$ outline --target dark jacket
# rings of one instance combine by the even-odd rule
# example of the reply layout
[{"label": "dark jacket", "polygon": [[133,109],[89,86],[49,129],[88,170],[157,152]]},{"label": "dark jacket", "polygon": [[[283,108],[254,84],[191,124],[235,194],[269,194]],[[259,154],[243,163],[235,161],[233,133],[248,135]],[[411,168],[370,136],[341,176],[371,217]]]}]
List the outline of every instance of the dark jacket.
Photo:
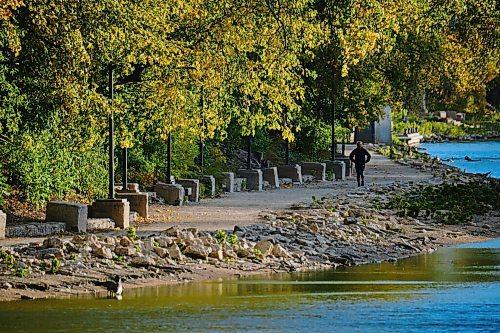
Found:
[{"label": "dark jacket", "polygon": [[367,150],[362,147],[360,148],[358,147],[352,151],[349,157],[350,160],[355,163],[355,165],[359,166],[363,166],[370,161],[371,157],[371,156]]}]

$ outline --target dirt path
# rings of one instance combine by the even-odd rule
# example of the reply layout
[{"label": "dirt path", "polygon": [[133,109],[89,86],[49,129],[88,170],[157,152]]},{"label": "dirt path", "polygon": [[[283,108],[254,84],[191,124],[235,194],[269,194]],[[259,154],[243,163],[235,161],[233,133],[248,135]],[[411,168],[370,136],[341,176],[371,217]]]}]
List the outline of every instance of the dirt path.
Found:
[{"label": "dirt path", "polygon": [[[316,182],[299,186],[256,192],[242,192],[228,193],[219,198],[203,200],[199,203],[178,207],[155,204],[150,206],[151,219],[152,223],[138,226],[138,231],[161,231],[170,226],[181,227],[195,227],[201,230],[211,231],[219,229],[232,230],[235,225],[244,226],[259,223],[261,213],[268,211],[277,211],[289,208],[294,204],[300,202],[310,203],[313,196],[319,197],[361,191],[357,186],[355,176],[351,176],[344,181],[336,181]],[[433,177],[432,173],[427,171],[420,171],[414,168],[398,164],[386,157],[371,151],[373,160],[367,165],[366,176],[366,186],[389,184],[395,182],[403,182],[428,183],[439,182],[438,178]]]}]

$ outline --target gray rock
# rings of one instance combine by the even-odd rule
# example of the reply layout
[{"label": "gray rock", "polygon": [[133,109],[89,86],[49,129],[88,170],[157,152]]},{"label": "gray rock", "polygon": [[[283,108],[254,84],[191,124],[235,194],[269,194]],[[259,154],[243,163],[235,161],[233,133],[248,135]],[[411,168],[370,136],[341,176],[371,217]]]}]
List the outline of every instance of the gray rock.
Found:
[{"label": "gray rock", "polygon": [[120,239],[120,245],[124,247],[127,247],[134,246],[134,244],[132,240],[131,241],[128,237],[124,237]]},{"label": "gray rock", "polygon": [[173,238],[166,236],[160,236],[156,238],[157,243],[158,241],[159,246],[163,247],[167,247],[174,243],[174,242]]},{"label": "gray rock", "polygon": [[113,254],[111,250],[109,248],[105,247],[101,247],[97,249],[96,248],[95,255],[98,257],[107,259],[111,259],[113,258]]},{"label": "gray rock", "polygon": [[290,255],[281,245],[277,244],[278,245],[274,245],[272,249],[272,255],[276,257],[283,258],[289,258],[290,256]]},{"label": "gray rock", "polygon": [[153,247],[153,250],[159,257],[164,258],[168,256],[168,250],[164,248],[160,247]]},{"label": "gray rock", "polygon": [[119,246],[121,247],[116,247],[114,251],[115,251],[116,254],[122,256],[132,256],[132,255],[136,254],[136,252],[135,248],[131,247],[127,247]]},{"label": "gray rock", "polygon": [[344,224],[349,225],[356,224],[357,222],[357,218],[353,217],[346,217],[344,220]]},{"label": "gray rock", "polygon": [[168,253],[171,259],[178,260],[184,260],[184,257],[177,244],[175,243],[168,248]]},{"label": "gray rock", "polygon": [[262,240],[264,241],[260,241],[255,244],[254,249],[259,250],[262,254],[263,256],[267,256],[271,254],[273,249],[273,244],[268,240]]},{"label": "gray rock", "polygon": [[55,248],[64,249],[64,241],[61,239],[57,237],[50,237],[52,238],[48,238],[43,241],[43,246],[46,248]]},{"label": "gray rock", "polygon": [[210,253],[212,248],[194,244],[186,247],[185,251],[184,249],[184,254],[189,257],[197,259],[206,259]]},{"label": "gray rock", "polygon": [[152,266],[156,265],[156,263],[154,259],[149,256],[138,256],[133,258],[131,263],[136,266]]}]

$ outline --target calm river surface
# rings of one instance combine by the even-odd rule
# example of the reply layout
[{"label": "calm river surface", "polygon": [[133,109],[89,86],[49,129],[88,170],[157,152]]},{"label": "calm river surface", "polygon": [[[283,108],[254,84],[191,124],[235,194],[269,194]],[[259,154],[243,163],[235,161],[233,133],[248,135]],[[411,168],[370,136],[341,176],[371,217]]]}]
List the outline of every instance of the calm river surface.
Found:
[{"label": "calm river surface", "polygon": [[[425,143],[418,146],[421,148],[425,148],[427,153],[432,156],[436,156],[442,159],[448,165],[457,167],[471,173],[482,173],[491,172],[491,177],[500,178],[500,141],[486,141],[484,142],[456,142],[434,143]],[[474,161],[468,161],[464,158],[468,156]]]},{"label": "calm river surface", "polygon": [[493,241],[443,249],[436,252],[391,263],[374,264],[315,273],[285,274],[257,278],[199,283],[126,291],[121,301],[112,299],[80,298],[61,300],[18,301],[0,304],[0,332],[126,332],[209,332],[232,331],[255,332],[485,332],[500,332],[500,238]]}]

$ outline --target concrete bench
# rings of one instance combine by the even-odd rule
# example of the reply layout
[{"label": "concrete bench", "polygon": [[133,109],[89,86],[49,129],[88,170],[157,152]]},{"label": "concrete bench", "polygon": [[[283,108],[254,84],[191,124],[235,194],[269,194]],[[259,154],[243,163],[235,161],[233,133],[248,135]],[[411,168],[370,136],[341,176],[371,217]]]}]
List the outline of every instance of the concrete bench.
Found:
[{"label": "concrete bench", "polygon": [[89,218],[111,218],[115,222],[115,226],[124,229],[129,227],[130,223],[130,203],[125,199],[108,199],[104,200],[96,200],[93,204],[89,206]]},{"label": "concrete bench", "polygon": [[272,167],[268,168],[262,169],[263,176],[263,180],[269,183],[270,187],[275,188],[279,188],[280,185],[279,182],[277,167]]},{"label": "concrete bench", "polygon": [[325,181],[326,179],[326,164],[324,163],[309,162],[305,162],[300,165],[302,166],[301,167],[302,175],[310,175],[314,176],[315,180],[320,181]]},{"label": "concrete bench", "polygon": [[140,217],[148,218],[149,214],[148,208],[149,198],[147,193],[121,193],[116,193],[116,197],[120,199],[125,199],[129,202],[130,206],[130,210],[138,213]]},{"label": "concrete bench", "polygon": [[181,205],[183,204],[185,192],[183,187],[178,184],[168,184],[159,182],[155,186],[154,190],[156,194],[164,199],[167,204],[176,205]]},{"label": "concrete bench", "polygon": [[234,192],[235,186],[235,180],[234,173],[232,172],[223,172],[223,177],[222,188],[225,192],[229,192],[230,193]]},{"label": "concrete bench", "polygon": [[244,178],[236,177],[238,178],[234,178],[234,192],[240,192],[246,190],[247,186],[247,180]]},{"label": "concrete bench", "polygon": [[200,182],[204,184],[205,188],[205,194],[204,192],[205,197],[207,197],[211,198],[215,197],[216,189],[216,181],[214,176],[210,175],[203,175],[200,180]]},{"label": "concrete bench", "polygon": [[6,236],[6,214],[2,211],[0,209],[0,239],[4,239]]},{"label": "concrete bench", "polygon": [[45,222],[65,222],[67,230],[70,230],[80,232],[87,232],[87,226],[88,210],[87,205],[83,204],[70,202],[60,201],[52,201],[47,204],[46,211],[46,215]]},{"label": "concrete bench", "polygon": [[263,187],[263,180],[262,171],[258,169],[241,169],[237,171],[240,178],[245,178],[246,180],[246,186],[248,190],[251,190],[262,191]]},{"label": "concrete bench", "polygon": [[66,223],[62,222],[31,222],[29,223],[24,223],[12,225],[7,226],[5,232],[5,236],[10,238],[27,237],[44,237],[64,232],[66,229]]},{"label": "concrete bench", "polygon": [[[200,185],[200,181],[197,179],[179,179],[178,181],[177,179],[177,184],[181,185],[185,190],[185,195],[187,195],[189,199],[189,201],[194,202],[199,202]],[[189,193],[189,188],[191,189],[191,193]]]},{"label": "concrete bench", "polygon": [[335,160],[337,161],[325,161],[327,168],[327,170],[332,171],[333,171],[336,180],[345,180],[346,170],[345,163],[342,161]]},{"label": "concrete bench", "polygon": [[344,162],[345,166],[345,176],[348,177],[353,173],[352,169],[353,165],[350,160],[348,156],[336,156],[336,161],[340,161]]},{"label": "concrete bench", "polygon": [[298,165],[282,165],[284,166],[279,166],[277,167],[278,175],[279,178],[288,178],[292,179],[292,182],[302,184],[302,176],[301,167]]},{"label": "concrete bench", "polygon": [[108,230],[116,228],[115,227],[115,222],[110,218],[89,218],[88,221],[88,225],[87,229],[90,231]]},{"label": "concrete bench", "polygon": [[127,188],[123,188],[123,184],[115,184],[115,192],[120,193],[139,193],[139,184],[137,183],[127,183]]}]

